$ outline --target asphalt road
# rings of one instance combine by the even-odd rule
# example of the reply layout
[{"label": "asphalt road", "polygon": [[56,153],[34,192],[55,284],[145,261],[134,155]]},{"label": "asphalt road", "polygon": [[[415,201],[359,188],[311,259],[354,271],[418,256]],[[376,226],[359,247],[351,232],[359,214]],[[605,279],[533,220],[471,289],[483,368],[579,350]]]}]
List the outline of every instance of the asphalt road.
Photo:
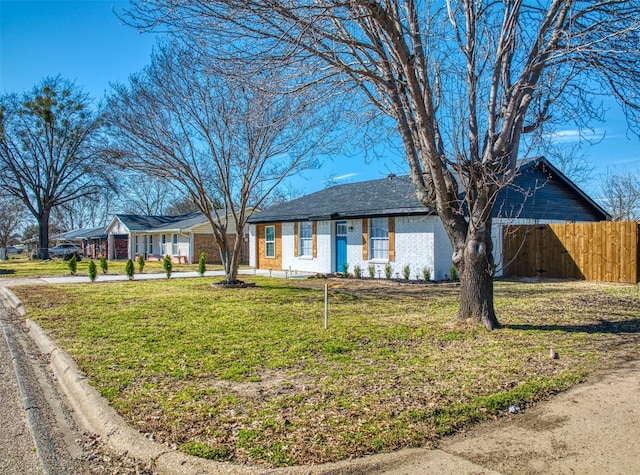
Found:
[{"label": "asphalt road", "polygon": [[0,366],[2,373],[2,409],[0,416],[0,427],[6,428],[0,437],[0,474],[52,474],[89,473],[82,464],[82,450],[79,444],[82,436],[55,385],[54,376],[47,368],[46,355],[41,355],[25,333],[21,320],[11,314],[5,307],[0,307],[0,320],[3,336],[0,340]]},{"label": "asphalt road", "polygon": [[[7,474],[23,474],[27,475],[43,473],[29,427],[14,368],[13,359],[4,334],[0,339],[0,379],[2,383],[0,387],[0,432],[0,473]],[[7,313],[0,302],[0,317],[4,322],[7,318]]]},{"label": "asphalt road", "polygon": [[48,363],[48,355],[42,355],[25,332],[22,320],[15,316],[5,307],[6,303],[0,298],[0,475],[64,475],[149,473],[148,467],[124,455],[115,455],[108,450],[97,435],[86,433],[77,425],[65,397],[60,393],[57,380]]}]

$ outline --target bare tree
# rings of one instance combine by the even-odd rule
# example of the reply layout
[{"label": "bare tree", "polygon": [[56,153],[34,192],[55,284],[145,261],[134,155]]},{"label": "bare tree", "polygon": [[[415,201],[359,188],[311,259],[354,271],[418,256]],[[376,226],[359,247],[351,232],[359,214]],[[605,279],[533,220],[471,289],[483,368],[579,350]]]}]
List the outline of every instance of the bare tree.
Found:
[{"label": "bare tree", "polygon": [[357,87],[368,102],[393,120],[402,141],[418,199],[439,214],[454,249],[452,260],[462,281],[459,318],[480,321],[489,329],[500,327],[493,305],[493,278],[495,270],[491,237],[492,213],[498,190],[508,185],[515,175],[522,135],[539,131],[543,124],[562,121],[584,126],[602,111],[591,99],[597,94],[612,94],[632,118],[637,120],[640,83],[637,79],[640,66],[638,59],[640,3],[636,1],[519,0],[487,1],[483,0],[438,1],[418,0],[302,0],[298,1],[248,0],[134,0],[128,19],[139,27],[152,29],[160,24],[188,38],[195,46],[205,44],[222,56],[231,56],[264,69],[283,60],[311,83],[338,81],[351,93]]},{"label": "bare tree", "polygon": [[197,212],[199,211],[197,207],[190,198],[186,197],[176,197],[170,204],[166,210],[166,214],[170,216],[178,216]]},{"label": "bare tree", "polygon": [[166,214],[170,206],[178,197],[177,190],[166,179],[144,173],[138,172],[130,173],[120,181],[121,205],[126,213],[132,214],[149,215],[149,216]]},{"label": "bare tree", "polygon": [[[165,44],[153,55],[151,65],[141,73],[131,77],[129,86],[115,85],[115,92],[109,99],[108,116],[117,133],[116,151],[122,165],[169,182],[191,200],[206,217],[211,225],[225,271],[227,282],[236,282],[242,238],[253,207],[259,207],[268,195],[285,177],[314,164],[313,154],[325,130],[302,93],[296,96],[283,96],[271,93],[271,85],[279,79],[269,72],[249,79],[241,74],[229,76],[213,70],[204,58],[174,44]],[[231,221],[235,226],[236,239],[228,233]],[[304,134],[313,132],[311,141]]]},{"label": "bare tree", "polygon": [[20,227],[24,222],[26,211],[21,201],[13,197],[0,194],[0,248],[7,249],[13,236],[16,234]]},{"label": "bare tree", "polygon": [[593,162],[587,158],[584,149],[578,144],[574,144],[570,146],[562,146],[556,145],[548,150],[547,155],[551,162],[570,179],[579,186],[583,187],[594,180],[594,176],[595,166]]},{"label": "bare tree", "polygon": [[73,83],[59,77],[50,77],[45,79],[30,92],[21,95],[5,94],[0,97],[0,182],[4,191],[21,200],[37,221],[39,226],[39,256],[43,259],[48,258],[49,222],[52,210],[57,207],[94,193],[92,182],[92,168],[98,157],[98,150],[94,145],[101,128],[101,117],[91,109],[91,103],[87,95]]},{"label": "bare tree", "polygon": [[633,174],[608,174],[605,178],[603,185],[604,198],[607,206],[612,216],[613,220],[640,220],[640,171]]},{"label": "bare tree", "polygon": [[77,199],[55,207],[52,211],[51,219],[58,227],[68,231],[76,229],[87,228],[95,228],[106,225],[116,212],[119,206],[119,199],[116,190],[106,185],[96,189],[94,194],[83,196]]}]

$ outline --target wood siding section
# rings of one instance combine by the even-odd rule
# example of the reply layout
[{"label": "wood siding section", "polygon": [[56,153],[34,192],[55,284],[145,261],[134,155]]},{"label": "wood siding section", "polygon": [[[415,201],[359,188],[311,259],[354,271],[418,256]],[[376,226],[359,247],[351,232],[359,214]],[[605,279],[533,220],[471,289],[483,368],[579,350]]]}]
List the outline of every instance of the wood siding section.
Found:
[{"label": "wood siding section", "polygon": [[[258,244],[257,248],[256,265],[257,269],[263,269],[282,270],[282,223],[267,224],[257,224],[257,238]],[[275,257],[266,257],[266,233],[265,229],[269,226],[275,226]]]},{"label": "wood siding section", "polygon": [[362,220],[362,260],[366,261],[369,260],[369,256],[368,249],[369,251],[368,228],[368,219],[364,218]]},{"label": "wood siding section", "polygon": [[388,258],[390,262],[395,262],[395,218],[391,217],[388,220]]},{"label": "wood siding section", "polygon": [[504,276],[535,276],[584,279],[594,281],[638,283],[640,279],[638,264],[639,258],[640,225],[636,222],[599,222],[595,223],[578,223],[522,226],[508,226],[503,229],[503,261],[505,263]]},{"label": "wood siding section", "polygon": [[313,258],[317,258],[317,222],[313,220],[312,225],[312,254]]}]

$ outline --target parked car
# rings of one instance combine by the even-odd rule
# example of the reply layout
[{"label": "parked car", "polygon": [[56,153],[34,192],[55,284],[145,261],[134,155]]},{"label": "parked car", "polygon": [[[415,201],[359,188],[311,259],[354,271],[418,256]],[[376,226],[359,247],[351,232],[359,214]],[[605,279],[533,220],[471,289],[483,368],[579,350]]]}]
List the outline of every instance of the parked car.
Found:
[{"label": "parked car", "polygon": [[81,248],[73,243],[62,243],[64,244],[59,244],[54,247],[49,249],[49,253],[50,257],[58,257],[62,258],[66,260],[70,259],[74,254],[79,261]]},{"label": "parked car", "polygon": [[20,254],[24,251],[23,250],[22,248],[18,248],[14,246],[9,246],[7,249],[7,253],[10,254]]}]

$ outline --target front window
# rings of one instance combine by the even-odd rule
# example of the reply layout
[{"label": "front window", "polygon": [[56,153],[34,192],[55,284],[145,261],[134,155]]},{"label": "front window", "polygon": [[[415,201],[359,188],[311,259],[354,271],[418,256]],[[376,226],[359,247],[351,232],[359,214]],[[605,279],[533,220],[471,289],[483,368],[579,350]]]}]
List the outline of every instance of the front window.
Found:
[{"label": "front window", "polygon": [[138,235],[135,235],[134,241],[135,243],[135,252],[136,254],[139,253],[139,248]]},{"label": "front window", "polygon": [[371,219],[370,232],[370,257],[374,260],[387,260],[389,257],[389,244],[388,221],[386,218],[376,218]]},{"label": "front window", "polygon": [[312,238],[312,222],[300,222],[299,241],[299,250],[300,248],[299,256],[312,256],[313,251],[312,246],[313,239]]},{"label": "front window", "polygon": [[176,234],[172,234],[172,255],[179,255],[178,242],[178,235]]},{"label": "front window", "polygon": [[153,235],[150,235],[149,238],[149,254],[153,254]]},{"label": "front window", "polygon": [[265,226],[265,230],[266,256],[267,257],[275,258],[275,226]]}]

